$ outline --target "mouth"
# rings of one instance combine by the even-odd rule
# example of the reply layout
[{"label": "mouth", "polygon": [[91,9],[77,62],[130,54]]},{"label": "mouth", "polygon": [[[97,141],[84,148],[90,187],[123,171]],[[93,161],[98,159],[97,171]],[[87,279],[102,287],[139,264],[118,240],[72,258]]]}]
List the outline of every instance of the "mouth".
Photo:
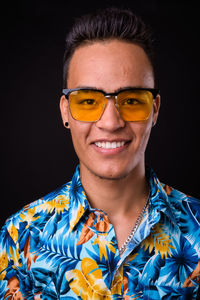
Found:
[{"label": "mouth", "polygon": [[93,148],[98,152],[105,155],[112,155],[117,154],[124,151],[127,148],[131,141],[129,140],[114,140],[110,141],[106,140],[99,140],[92,143]]},{"label": "mouth", "polygon": [[119,148],[124,146],[127,141],[112,141],[114,142],[103,141],[101,142],[99,141],[94,143],[97,147],[105,149],[114,149]]}]

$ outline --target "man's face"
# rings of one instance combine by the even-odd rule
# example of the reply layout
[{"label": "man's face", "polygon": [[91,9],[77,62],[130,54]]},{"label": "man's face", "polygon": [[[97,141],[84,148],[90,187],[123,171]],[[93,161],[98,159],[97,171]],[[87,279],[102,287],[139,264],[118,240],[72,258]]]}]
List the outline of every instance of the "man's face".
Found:
[{"label": "man's face", "polygon": [[[127,122],[122,120],[115,106],[113,99],[109,99],[107,105],[103,114],[99,120],[95,122],[82,122],[73,119],[68,106],[68,101],[62,95],[60,105],[63,121],[64,122],[68,121],[75,150],[80,160],[81,170],[85,168],[97,176],[107,179],[120,179],[132,173],[135,169],[144,167],[144,154],[152,126],[152,122],[156,122],[158,113],[160,100],[158,96],[154,102],[152,112],[148,120],[140,122]],[[154,79],[151,65],[143,49],[136,45],[116,40],[112,40],[105,42],[97,42],[77,48],[70,62],[67,84],[68,89],[84,87],[96,88],[104,91],[107,93],[113,93],[122,88],[131,87],[135,87],[154,88]],[[115,148],[112,150],[107,142],[112,142]]]}]

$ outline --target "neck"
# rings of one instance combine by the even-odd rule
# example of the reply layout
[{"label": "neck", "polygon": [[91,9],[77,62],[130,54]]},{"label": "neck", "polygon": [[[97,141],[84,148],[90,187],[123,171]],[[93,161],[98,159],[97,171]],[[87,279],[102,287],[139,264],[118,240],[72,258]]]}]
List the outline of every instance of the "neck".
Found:
[{"label": "neck", "polygon": [[107,213],[110,219],[121,216],[128,216],[134,213],[141,211],[148,196],[149,191],[149,187],[147,181],[145,177],[145,169],[144,164],[140,165],[136,167],[126,176],[120,179],[113,179],[115,180],[101,178],[93,173],[84,165],[80,163],[80,172],[81,180],[82,184],[87,196],[88,200],[93,208],[101,209]]}]

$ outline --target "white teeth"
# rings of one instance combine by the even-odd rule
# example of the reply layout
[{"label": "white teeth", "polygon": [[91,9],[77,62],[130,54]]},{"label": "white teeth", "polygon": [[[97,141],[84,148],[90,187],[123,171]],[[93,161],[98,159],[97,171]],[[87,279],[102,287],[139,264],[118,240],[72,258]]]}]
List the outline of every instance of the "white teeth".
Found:
[{"label": "white teeth", "polygon": [[121,146],[119,144],[121,143],[113,142],[112,143],[112,148],[116,148],[118,144],[118,148],[119,147]]},{"label": "white teeth", "polygon": [[101,148],[108,149],[113,149],[124,146],[125,142],[126,141],[122,141],[120,142],[95,142],[95,145]]},{"label": "white teeth", "polygon": [[120,147],[120,142],[115,143],[117,144],[116,147]]}]

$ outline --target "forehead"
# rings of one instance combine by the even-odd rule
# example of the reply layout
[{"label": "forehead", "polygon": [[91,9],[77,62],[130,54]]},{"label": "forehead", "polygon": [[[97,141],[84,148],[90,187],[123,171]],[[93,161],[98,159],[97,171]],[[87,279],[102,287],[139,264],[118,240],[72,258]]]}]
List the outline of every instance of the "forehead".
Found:
[{"label": "forehead", "polygon": [[120,87],[133,86],[152,87],[154,86],[154,82],[152,66],[145,52],[140,46],[130,43],[117,40],[110,40],[112,41],[96,42],[84,45],[76,49],[70,62],[67,82],[68,88],[76,88],[82,86],[92,86],[110,92],[116,90]]}]

